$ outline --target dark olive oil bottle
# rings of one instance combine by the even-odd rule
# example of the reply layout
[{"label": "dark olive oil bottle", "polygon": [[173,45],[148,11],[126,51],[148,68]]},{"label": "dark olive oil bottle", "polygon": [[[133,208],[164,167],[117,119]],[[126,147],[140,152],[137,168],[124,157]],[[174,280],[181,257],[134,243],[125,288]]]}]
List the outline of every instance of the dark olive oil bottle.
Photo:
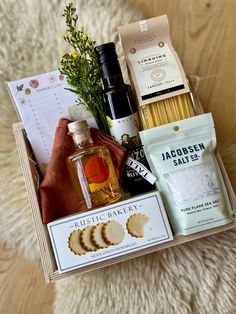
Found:
[{"label": "dark olive oil bottle", "polygon": [[[146,167],[149,168],[144,152],[139,135],[139,119],[132,94],[131,87],[124,82],[114,43],[110,42],[102,45],[96,46],[95,50],[100,67],[104,89],[103,95],[103,99],[107,109],[106,113],[111,135],[115,141],[126,147],[130,156],[141,163]],[[133,195],[140,194],[152,190],[153,186],[134,170],[128,166],[125,166],[123,178],[123,182],[126,190]]]}]

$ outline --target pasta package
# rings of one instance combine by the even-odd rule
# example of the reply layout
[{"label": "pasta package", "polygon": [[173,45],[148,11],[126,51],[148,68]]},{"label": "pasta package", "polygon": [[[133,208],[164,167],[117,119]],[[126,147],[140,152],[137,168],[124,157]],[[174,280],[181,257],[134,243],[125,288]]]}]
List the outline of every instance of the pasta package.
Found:
[{"label": "pasta package", "polygon": [[166,15],[157,17],[126,25],[119,28],[119,32],[128,68],[130,73],[137,99],[140,116],[144,130],[146,129],[187,118],[194,116],[194,112],[187,79],[178,56],[173,47],[170,39],[168,19]]},{"label": "pasta package", "polygon": [[141,139],[144,146],[144,150],[148,160],[151,170],[157,178],[156,185],[162,196],[175,235],[187,235],[226,224],[232,221],[233,214],[224,181],[214,153],[216,149],[216,135],[212,115],[208,113],[173,123],[140,132]]}]

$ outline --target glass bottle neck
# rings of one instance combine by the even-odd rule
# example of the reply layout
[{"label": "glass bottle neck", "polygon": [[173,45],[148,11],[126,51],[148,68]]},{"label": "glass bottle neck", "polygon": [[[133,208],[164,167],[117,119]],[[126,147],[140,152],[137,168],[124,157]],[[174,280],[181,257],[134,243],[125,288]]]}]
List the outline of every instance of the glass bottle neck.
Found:
[{"label": "glass bottle neck", "polygon": [[108,60],[100,65],[101,66],[102,78],[104,89],[108,89],[113,87],[118,86],[124,85],[124,82],[121,70],[120,65],[117,59]]},{"label": "glass bottle neck", "polygon": [[73,133],[72,138],[73,136],[73,139],[76,149],[83,149],[85,148],[93,145],[93,141],[91,137],[90,132],[89,130],[85,130],[82,132],[80,131]]},{"label": "glass bottle neck", "polygon": [[122,74],[114,74],[116,75],[112,75],[104,77],[102,79],[104,87],[104,89],[107,89],[112,88],[116,86],[120,86],[124,85],[124,83],[123,79]]}]

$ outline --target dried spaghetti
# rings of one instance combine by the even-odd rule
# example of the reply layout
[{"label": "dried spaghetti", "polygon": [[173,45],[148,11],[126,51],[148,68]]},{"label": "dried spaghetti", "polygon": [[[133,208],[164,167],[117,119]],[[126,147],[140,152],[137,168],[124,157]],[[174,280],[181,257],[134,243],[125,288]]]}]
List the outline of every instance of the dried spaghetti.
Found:
[{"label": "dried spaghetti", "polygon": [[193,108],[192,102],[188,93],[183,94],[163,100],[158,101],[153,103],[141,106],[139,110],[140,115],[143,127],[143,129],[147,129],[169,123],[189,118],[195,115]]}]

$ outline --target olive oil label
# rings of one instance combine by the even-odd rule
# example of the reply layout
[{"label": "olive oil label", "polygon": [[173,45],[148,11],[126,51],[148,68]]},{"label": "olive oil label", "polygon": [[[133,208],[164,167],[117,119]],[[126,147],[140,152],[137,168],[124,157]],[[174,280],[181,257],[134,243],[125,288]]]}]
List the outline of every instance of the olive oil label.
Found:
[{"label": "olive oil label", "polygon": [[134,177],[140,175],[148,181],[149,183],[154,184],[157,178],[141,163],[129,156],[127,161],[126,164],[128,167],[133,169],[133,172],[130,168],[129,170],[127,169],[128,173],[129,174],[127,175],[132,177],[132,174]]},{"label": "olive oil label", "polygon": [[136,147],[141,144],[140,138],[139,135],[139,119],[137,113],[121,118],[112,120],[111,118],[107,117],[108,122],[110,129],[111,136],[112,136],[114,140],[123,146],[128,149],[131,149]]},{"label": "olive oil label", "polygon": [[133,183],[140,181],[143,178],[153,185],[156,179],[154,175],[147,169],[148,165],[141,142],[139,135],[139,121],[137,113],[133,114],[123,118],[111,120],[108,116],[107,118],[110,129],[110,132],[114,140],[120,144],[128,150],[129,157],[126,163],[125,171],[128,180]]},{"label": "olive oil label", "polygon": [[156,178],[148,169],[148,163],[144,153],[143,145],[139,145],[134,148],[129,150],[128,152],[129,156],[126,162],[125,170],[126,174],[126,179],[128,184],[134,184],[139,182],[143,178],[153,185],[156,180]]}]

